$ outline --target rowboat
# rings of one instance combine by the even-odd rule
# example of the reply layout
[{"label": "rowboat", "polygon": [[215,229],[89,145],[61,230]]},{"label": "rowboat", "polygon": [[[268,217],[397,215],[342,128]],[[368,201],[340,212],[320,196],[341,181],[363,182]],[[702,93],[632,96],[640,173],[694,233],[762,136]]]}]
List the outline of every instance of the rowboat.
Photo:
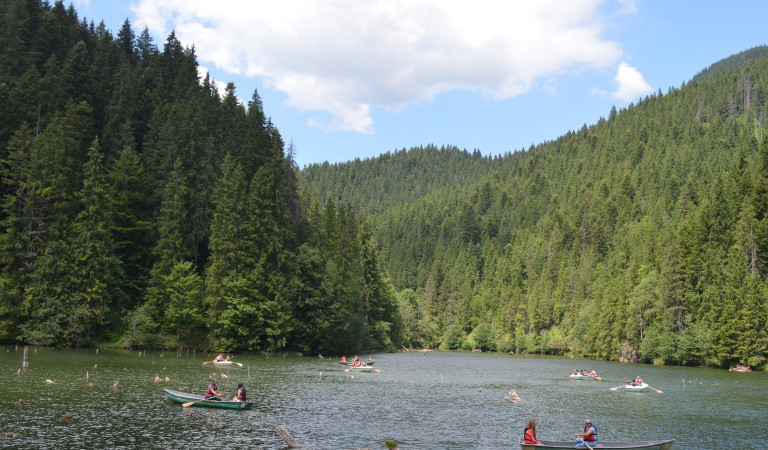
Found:
[{"label": "rowboat", "polygon": [[569,379],[574,380],[594,380],[596,377],[596,375],[588,375],[576,374],[572,374],[568,376]]},{"label": "rowboat", "polygon": [[350,370],[358,372],[369,372],[373,371],[373,367],[363,363],[363,364],[356,366],[351,366],[347,369],[345,370]]},{"label": "rowboat", "polygon": [[[350,361],[339,361],[340,364],[350,366],[354,363]],[[363,363],[370,366],[373,365],[374,365],[374,361],[367,361]]]},{"label": "rowboat", "polygon": [[626,392],[643,392],[647,391],[651,388],[650,387],[647,383],[643,382],[643,383],[635,385],[631,384],[626,384],[620,387],[618,390],[622,390]]},{"label": "rowboat", "polygon": [[753,370],[749,367],[745,366],[737,366],[733,368],[728,369],[730,370],[728,371],[741,372],[750,372]]},{"label": "rowboat", "polygon": [[189,406],[193,406],[226,409],[251,409],[252,403],[247,401],[243,402],[226,400],[216,401],[218,400],[206,400],[204,395],[192,394],[169,389],[164,389],[167,397],[170,401],[181,404],[192,402],[196,402]]},{"label": "rowboat", "polygon": [[229,360],[223,360],[221,361],[215,361],[214,360],[213,365],[219,367],[229,367],[234,366],[238,367],[243,365],[242,364]]},{"label": "rowboat", "polygon": [[211,364],[218,367],[241,367],[244,365],[241,363],[235,362],[231,360],[221,360],[217,361],[213,360],[215,361],[208,361],[201,363],[204,365]]},{"label": "rowboat", "polygon": [[[604,449],[633,449],[656,450],[669,450],[674,442],[674,438],[670,440],[650,441],[620,442],[600,442],[595,446],[589,445],[593,448]],[[521,439],[520,444],[522,450],[548,449],[563,450],[574,450],[576,441],[554,441],[540,440],[541,445],[535,445],[527,444]]]}]

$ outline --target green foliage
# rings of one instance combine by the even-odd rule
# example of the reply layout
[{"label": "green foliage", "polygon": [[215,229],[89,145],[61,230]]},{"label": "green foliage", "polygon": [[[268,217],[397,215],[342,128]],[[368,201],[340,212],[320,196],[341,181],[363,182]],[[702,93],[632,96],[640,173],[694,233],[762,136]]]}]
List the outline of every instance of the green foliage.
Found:
[{"label": "green foliage", "polygon": [[[762,112],[768,100],[768,60],[764,46],[724,60],[682,87],[647,97],[596,122],[546,143],[497,159],[481,158],[465,168],[456,162],[468,154],[426,147],[351,163],[311,165],[301,175],[309,191],[344,202],[364,204],[375,221],[381,259],[399,293],[399,311],[406,329],[403,340],[412,345],[440,341],[443,348],[466,348],[485,341],[487,323],[494,328],[489,348],[527,352],[588,355],[607,359],[725,367],[748,360],[763,366],[766,360],[765,289],[768,284],[768,223],[766,219],[768,149]],[[435,327],[420,327],[422,318]]]},{"label": "green foliage", "polygon": [[137,35],[126,20],[115,38],[102,24],[88,26],[71,7],[35,0],[11,0],[0,7],[0,141],[0,341],[55,345],[87,345],[107,341],[140,348],[210,348],[257,351],[298,350],[305,352],[398,348],[403,331],[392,286],[381,264],[372,228],[354,207],[329,208],[327,224],[306,216],[306,206],[318,203],[300,195],[292,145],[286,149],[278,129],[267,118],[257,91],[245,109],[231,82],[221,96],[210,77],[198,80],[196,55],[171,33],[159,50],[146,29]]},{"label": "green foliage", "polygon": [[159,50],[146,29],[137,36],[126,21],[115,38],[103,25],[88,27],[60,2],[13,0],[0,7],[0,231],[0,341],[56,345],[86,345],[119,337],[125,346],[338,352],[397,349],[401,345],[595,356],[606,359],[726,367],[738,363],[764,366],[768,360],[768,155],[764,116],[768,101],[768,58],[762,46],[718,62],[681,88],[653,94],[596,122],[530,149],[492,158],[452,147],[423,146],[341,164],[316,164],[299,171],[277,128],[267,118],[257,91],[244,108],[231,82],[221,96],[211,78],[198,79],[196,55],[171,33]]}]

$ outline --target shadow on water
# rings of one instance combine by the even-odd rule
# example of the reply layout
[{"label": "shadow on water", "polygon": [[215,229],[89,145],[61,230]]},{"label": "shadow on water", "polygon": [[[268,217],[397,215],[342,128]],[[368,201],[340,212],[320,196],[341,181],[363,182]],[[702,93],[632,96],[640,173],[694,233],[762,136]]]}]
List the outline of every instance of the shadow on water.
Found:
[{"label": "shadow on water", "polygon": [[[201,365],[213,355],[130,351],[30,348],[29,368],[21,371],[22,352],[12,347],[0,349],[0,375],[5,382],[0,390],[0,447],[37,448],[224,448],[286,449],[273,428],[284,424],[298,442],[310,449],[367,448],[383,449],[385,440],[396,440],[402,449],[482,449],[515,448],[529,419],[537,419],[539,439],[571,440],[587,416],[593,420],[603,440],[678,439],[673,449],[716,448],[725,440],[730,448],[764,448],[768,439],[768,375],[764,373],[736,373],[711,369],[649,366],[555,358],[469,353],[405,353],[377,355],[374,373],[353,373],[331,358],[243,356],[235,359],[245,365],[241,368],[222,369]],[[214,372],[224,393],[233,396],[237,382],[245,383],[254,406],[249,412],[183,407],[165,400],[163,387],[201,394]],[[614,392],[609,390],[638,375],[664,394]],[[576,381],[565,378],[572,369],[594,369],[604,381]],[[514,405],[503,398],[513,388],[522,399]]]}]

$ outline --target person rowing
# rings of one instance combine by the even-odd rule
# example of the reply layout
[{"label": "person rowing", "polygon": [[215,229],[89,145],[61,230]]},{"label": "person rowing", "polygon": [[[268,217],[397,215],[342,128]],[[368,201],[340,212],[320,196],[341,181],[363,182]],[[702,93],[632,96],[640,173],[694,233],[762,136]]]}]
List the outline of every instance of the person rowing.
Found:
[{"label": "person rowing", "polygon": [[579,438],[577,441],[575,446],[578,448],[585,448],[583,447],[594,448],[598,443],[597,432],[595,427],[592,424],[591,419],[587,418],[585,422],[584,432],[574,434]]},{"label": "person rowing", "polygon": [[222,400],[222,395],[220,391],[219,393],[217,381],[215,377],[208,386],[205,394],[205,398],[209,400],[214,400],[218,401]]}]

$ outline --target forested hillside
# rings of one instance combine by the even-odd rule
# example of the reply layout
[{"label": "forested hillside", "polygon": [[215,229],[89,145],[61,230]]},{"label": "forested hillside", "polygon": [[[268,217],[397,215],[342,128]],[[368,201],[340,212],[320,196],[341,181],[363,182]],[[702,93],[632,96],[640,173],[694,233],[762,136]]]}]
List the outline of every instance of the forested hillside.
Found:
[{"label": "forested hillside", "polygon": [[[407,341],[413,345],[586,355],[616,360],[726,367],[738,363],[764,367],[768,350],[768,147],[765,142],[764,120],[768,99],[768,61],[760,47],[732,57],[695,82],[648,97],[589,126],[505,159],[503,166],[465,187],[436,190],[413,202],[400,202],[375,216],[384,264],[397,287]],[[390,175],[392,185],[406,173]],[[394,186],[386,186],[379,191],[385,197]],[[366,179],[355,179],[357,186],[367,186]],[[335,192],[334,197],[344,199],[347,192]]]},{"label": "forested hillside", "polygon": [[381,269],[369,222],[354,208],[300,196],[297,186],[297,168],[277,129],[265,113],[257,91],[244,106],[230,83],[222,93],[208,76],[200,80],[194,48],[184,48],[172,32],[159,49],[146,29],[137,35],[127,20],[115,36],[103,25],[80,19],[72,6],[37,0],[0,1],[0,308],[0,342],[79,346],[107,343],[133,347],[266,351],[276,350],[329,351],[396,348],[400,335],[394,291]]},{"label": "forested hillside", "polygon": [[453,147],[442,147],[426,146],[392,152],[388,152],[375,158],[333,164],[327,163],[309,165],[300,172],[300,182],[309,188],[313,194],[319,198],[331,198],[342,201],[347,204],[357,205],[368,214],[377,214],[392,206],[412,202],[440,189],[466,185],[489,173],[503,164],[508,157],[483,157],[479,151],[470,152]]}]

